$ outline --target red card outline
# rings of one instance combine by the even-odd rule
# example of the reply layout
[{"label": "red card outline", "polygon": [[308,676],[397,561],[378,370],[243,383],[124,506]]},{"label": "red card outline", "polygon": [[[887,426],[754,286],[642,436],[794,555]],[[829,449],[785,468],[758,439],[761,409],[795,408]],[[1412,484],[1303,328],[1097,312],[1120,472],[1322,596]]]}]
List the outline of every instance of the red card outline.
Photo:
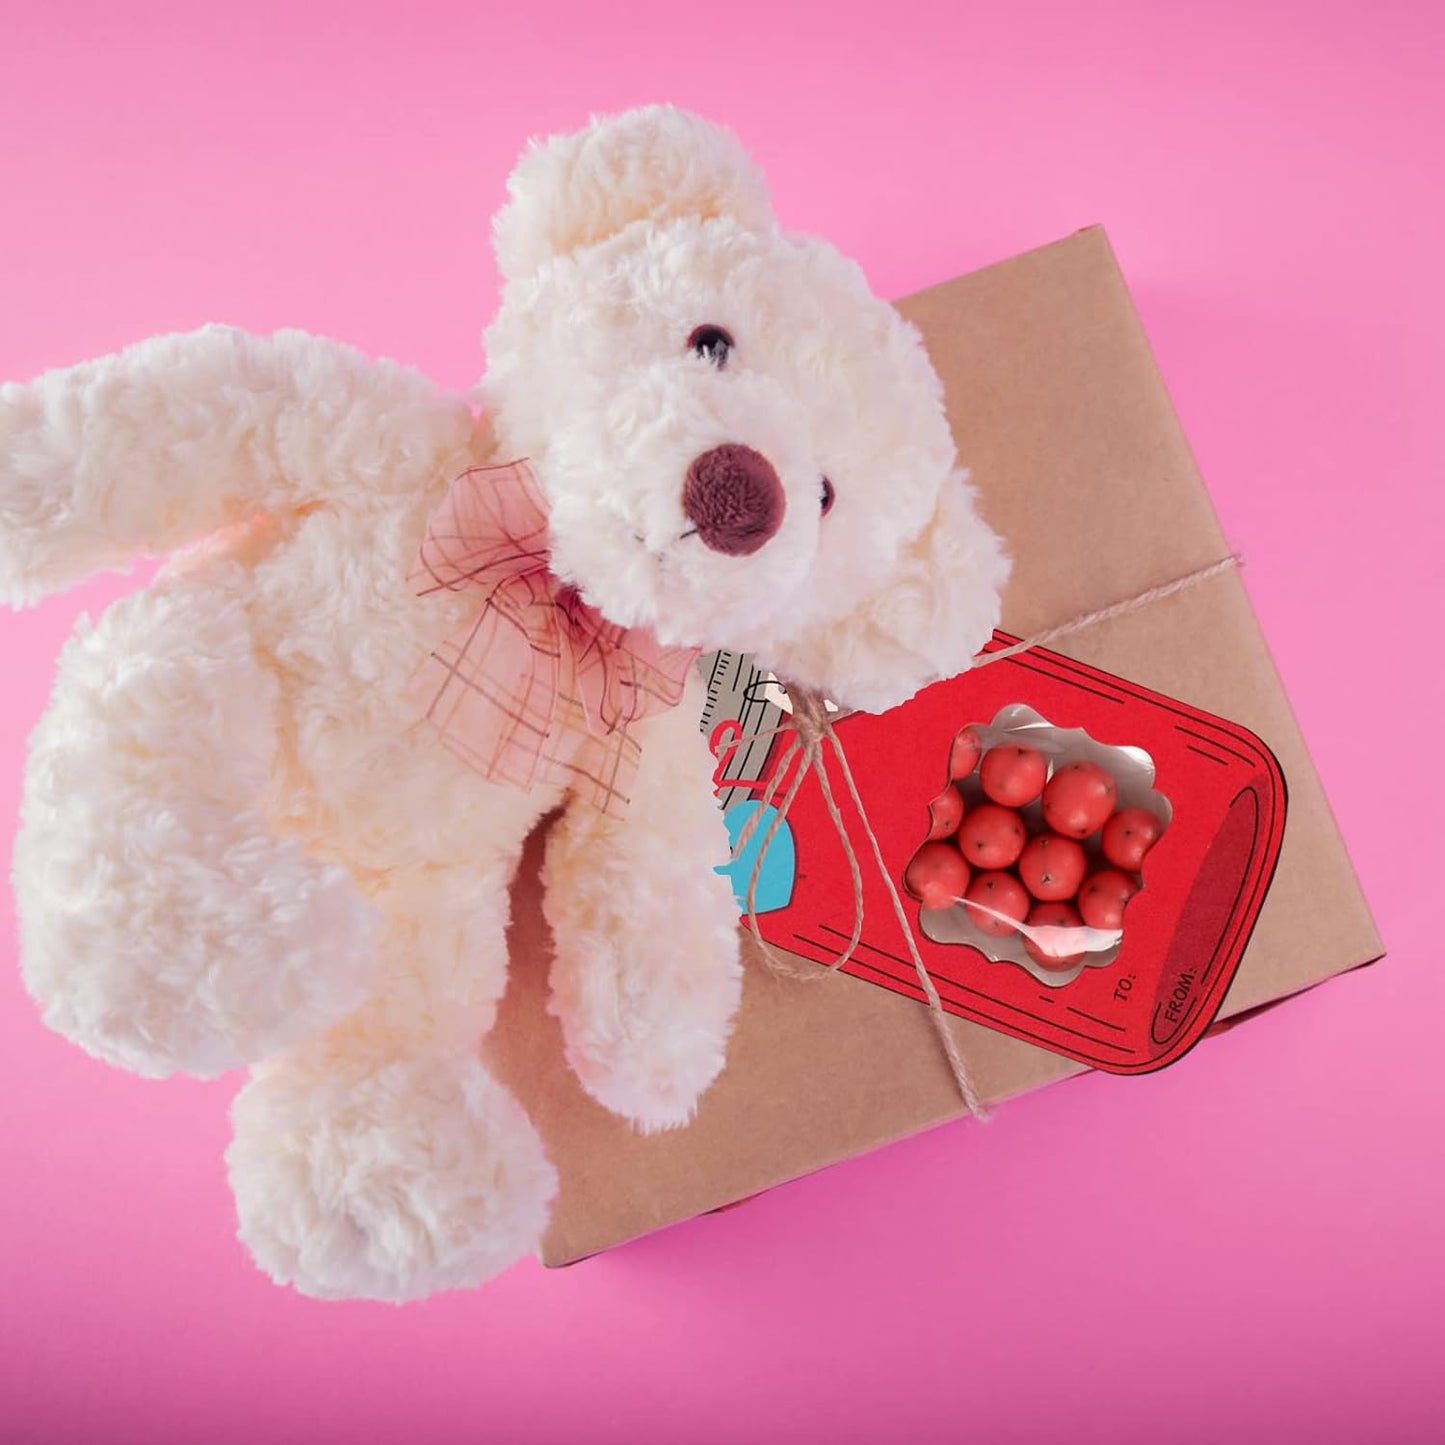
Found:
[{"label": "red card outline", "polygon": [[[1123,1074],[1151,1072],[1177,1061],[1204,1036],[1219,1011],[1257,922],[1277,864],[1287,813],[1287,782],[1273,753],[1254,733],[1232,722],[1051,651],[1034,649],[934,686],[884,715],[851,714],[835,725],[895,884],[928,828],[927,804],[943,784],[949,743],[961,725],[988,721],[1007,703],[1025,702],[1060,728],[1082,727],[1100,743],[1144,747],[1155,760],[1158,790],[1169,798],[1175,815],[1144,866],[1144,888],[1129,904],[1119,958],[1060,987],[1049,987],[1015,964],[992,961],[968,945],[934,943],[919,930],[918,903],[904,895],[905,911],[945,1010],[1105,1071]],[[826,966],[845,947],[853,917],[852,884],[815,778],[808,778],[789,813],[800,865],[790,905],[759,917],[761,935],[774,946]],[[866,923],[859,951],[841,971],[922,1002],[923,994],[857,819],[848,817],[850,837],[863,862]],[[763,774],[769,776],[787,742],[775,740]],[[998,631],[985,651],[998,651],[1018,640]],[[835,759],[827,759],[836,795],[843,792]]]}]

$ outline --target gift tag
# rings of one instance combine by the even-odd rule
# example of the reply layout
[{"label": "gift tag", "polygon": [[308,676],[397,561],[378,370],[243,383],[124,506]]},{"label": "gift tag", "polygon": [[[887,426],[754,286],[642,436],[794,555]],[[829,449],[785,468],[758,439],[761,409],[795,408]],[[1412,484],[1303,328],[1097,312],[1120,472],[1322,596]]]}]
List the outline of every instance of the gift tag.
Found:
[{"label": "gift tag", "polygon": [[[746,912],[748,892],[755,868],[759,869],[753,909],[760,914],[787,906],[791,899],[795,872],[795,854],[791,826],[785,821],[777,822],[776,808],[749,799],[774,748],[770,735],[749,741],[753,734],[767,734],[787,717],[768,695],[772,678],[741,653],[721,651],[701,657],[698,665],[706,686],[706,699],[700,723],[718,763],[713,779],[733,851],[755,814],[762,813],[741,853],[715,870],[730,877],[739,909]],[[770,831],[775,833],[759,866],[759,854]]]},{"label": "gift tag", "polygon": [[[1145,1073],[1175,1061],[1202,1037],[1217,1013],[1255,924],[1278,859],[1286,810],[1285,780],[1270,750],[1249,730],[1058,654],[1036,648],[937,685],[883,715],[852,714],[837,724],[871,826],[945,1010],[1110,1072]],[[807,778],[788,813],[791,896],[759,919],[761,935],[774,946],[826,967],[844,948],[854,914],[853,884],[816,779]],[[736,656],[715,664],[722,682],[707,726],[729,798],[757,797],[787,742],[771,738],[765,758],[750,747],[744,769],[728,751],[728,739],[776,725],[730,717],[732,707],[756,700],[767,681]],[[865,924],[862,942],[843,972],[922,1001],[924,996],[881,878],[869,859],[863,870]],[[988,650],[999,650],[1016,640],[999,632]]]},{"label": "gift tag", "polygon": [[[729,808],[723,816],[730,843],[736,855],[731,862],[717,867],[715,871],[730,877],[738,907],[745,912],[748,907],[748,895],[756,868],[757,874],[753,903],[754,912],[761,914],[786,907],[791,900],[796,870],[795,849],[791,827],[772,806],[753,801],[744,801]],[[757,821],[747,842],[738,850],[739,839],[756,815]]]},{"label": "gift tag", "polygon": [[746,742],[752,735],[767,733],[785,721],[786,713],[766,696],[773,677],[755,666],[746,655],[722,650],[702,657],[698,665],[706,686],[706,698],[700,724],[718,764],[713,781],[723,809],[749,796],[759,784],[762,771],[774,749],[772,736]]}]

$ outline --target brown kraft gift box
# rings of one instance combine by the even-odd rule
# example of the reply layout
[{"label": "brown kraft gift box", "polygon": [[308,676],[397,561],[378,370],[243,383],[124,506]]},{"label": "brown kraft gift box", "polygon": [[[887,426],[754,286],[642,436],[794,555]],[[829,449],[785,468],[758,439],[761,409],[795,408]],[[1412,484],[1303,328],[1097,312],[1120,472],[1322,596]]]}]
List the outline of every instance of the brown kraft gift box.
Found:
[{"label": "brown kraft gift box", "polygon": [[[979,490],[982,510],[1015,557],[1001,626],[1019,638],[1198,570],[1230,554],[1102,229],[1095,229],[906,298],[899,309],[919,327],[944,385],[957,447]],[[489,1048],[493,1066],[529,1109],[562,1176],[543,1256],[549,1266],[567,1263],[959,1116],[965,1109],[917,990],[888,952],[904,953],[889,907],[870,891],[868,944],[854,973],[807,984],[774,975],[751,956],[728,1065],[688,1128],[646,1138],[587,1098],[564,1062],[558,1025],[544,1012],[551,945],[540,913],[535,838],[514,895],[511,986]],[[1226,570],[1195,587],[1053,643],[1038,677],[1110,675],[1172,713],[1195,766],[1246,769],[1248,749],[1187,720],[1195,709],[1258,741],[1259,775],[1272,774],[1278,834],[1244,926],[1232,934],[1231,976],[1213,1027],[1380,956],[1383,949],[1236,570]],[[940,981],[952,1033],[985,1106],[1085,1070],[1081,1057],[1127,1072],[1172,1061],[1166,1049],[1137,1064],[1107,1055],[1120,1027],[1079,1012],[1079,1030],[1031,1029],[1027,1014]],[[988,979],[1020,979],[1049,1021],[1067,1015],[1017,967],[954,948]],[[970,679],[1007,691],[1008,662],[942,685],[960,723],[991,718],[967,716]],[[840,724],[855,770],[866,771],[868,746],[851,741]],[[833,921],[845,940],[853,918],[848,894]],[[828,954],[797,942],[795,962]],[[790,935],[777,922],[763,934],[776,944]],[[1212,1000],[1195,1021],[1202,1033],[1216,1006]],[[831,866],[847,874],[834,836]],[[1166,997],[1153,1016],[1176,1017]],[[1064,1038],[1076,1057],[1054,1051]]]}]

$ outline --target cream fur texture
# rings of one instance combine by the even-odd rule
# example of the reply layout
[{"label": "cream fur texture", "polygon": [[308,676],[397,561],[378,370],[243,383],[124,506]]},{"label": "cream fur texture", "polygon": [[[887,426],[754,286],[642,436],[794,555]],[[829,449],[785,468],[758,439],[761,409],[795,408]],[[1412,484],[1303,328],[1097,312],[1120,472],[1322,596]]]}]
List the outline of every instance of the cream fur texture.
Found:
[{"label": "cream fur texture", "polygon": [[[557,1179],[525,1110],[487,1073],[480,1050],[505,984],[508,890],[527,833],[560,805],[546,853],[546,910],[556,941],[551,1000],[573,1069],[593,1097],[646,1131],[685,1125],[721,1068],[741,986],[736,905],[716,866],[728,856],[693,684],[681,707],[645,724],[642,768],[626,819],[601,818],[553,790],[524,794],[484,782],[440,746],[406,700],[407,682],[426,653],[476,611],[477,597],[415,598],[405,581],[430,511],[465,467],[527,456],[551,502],[555,569],[616,623],[650,626],[667,642],[751,650],[781,673],[849,704],[879,710],[964,667],[992,630],[1007,564],[957,465],[937,382],[917,336],[832,247],[779,230],[761,177],[733,138],[694,116],[654,106],[530,148],[495,226],[506,291],[488,339],[481,417],[410,370],[297,331],[261,337],[222,327],[142,342],[115,355],[0,388],[0,600],[19,606],[143,554],[173,557],[158,581],[77,630],[32,743],[14,865],[25,980],[49,1024],[102,1059],[149,1076],[253,1068],[234,1105],[229,1167],[244,1241],[271,1276],[313,1296],[405,1300],[478,1283],[538,1245]],[[689,531],[681,497],[690,461],[723,442],[752,447],[775,468],[785,503],[779,531],[751,556],[714,553]],[[706,323],[726,329],[736,344],[723,367],[689,350],[688,337]]]}]

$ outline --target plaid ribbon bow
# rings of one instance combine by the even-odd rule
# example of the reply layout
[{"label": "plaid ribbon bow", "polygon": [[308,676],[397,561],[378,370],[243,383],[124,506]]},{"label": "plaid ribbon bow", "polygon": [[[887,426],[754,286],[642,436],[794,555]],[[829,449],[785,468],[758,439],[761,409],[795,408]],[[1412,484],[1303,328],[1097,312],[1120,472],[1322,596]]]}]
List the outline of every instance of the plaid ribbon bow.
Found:
[{"label": "plaid ribbon bow", "polygon": [[678,704],[697,649],[663,648],[648,631],[612,625],[551,573],[546,501],[525,461],[463,472],[432,516],[409,582],[419,596],[476,590],[482,593],[481,612],[433,652],[414,677],[411,692],[448,749],[487,779],[522,789],[559,785],[615,817],[625,810],[642,751],[631,724]]}]

